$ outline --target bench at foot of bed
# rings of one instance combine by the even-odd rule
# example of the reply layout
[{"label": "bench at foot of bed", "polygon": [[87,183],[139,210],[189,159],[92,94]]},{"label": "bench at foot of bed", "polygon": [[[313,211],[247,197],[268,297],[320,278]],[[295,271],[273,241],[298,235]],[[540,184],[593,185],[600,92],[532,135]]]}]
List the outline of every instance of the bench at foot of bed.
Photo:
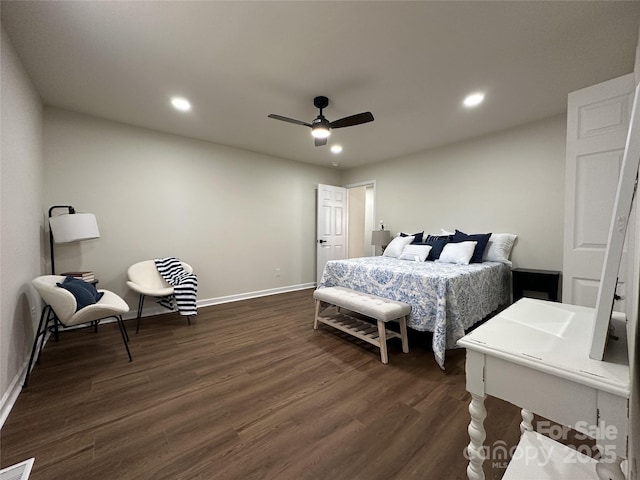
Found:
[{"label": "bench at foot of bed", "polygon": [[[314,295],[316,303],[315,310],[314,329],[318,329],[318,323],[326,324],[376,346],[380,348],[381,360],[383,364],[388,364],[387,346],[386,342],[387,338],[401,338],[403,353],[408,353],[409,349],[408,345],[406,321],[412,307],[405,303],[356,291],[343,287],[328,287],[315,290]],[[377,323],[377,327],[368,322],[343,313],[340,308],[375,319]],[[385,328],[385,323],[390,321],[398,321],[400,328],[400,333]],[[335,312],[326,315],[327,310],[320,311],[322,302],[334,307]]]}]

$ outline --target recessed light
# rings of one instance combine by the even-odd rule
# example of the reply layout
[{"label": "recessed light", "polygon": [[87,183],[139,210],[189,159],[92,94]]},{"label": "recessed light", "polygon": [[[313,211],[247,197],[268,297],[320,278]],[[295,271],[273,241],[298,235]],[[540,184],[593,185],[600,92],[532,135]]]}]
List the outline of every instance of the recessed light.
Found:
[{"label": "recessed light", "polygon": [[191,105],[189,101],[185,98],[181,97],[172,97],[171,102],[172,106],[176,109],[180,111],[186,112],[191,110]]},{"label": "recessed light", "polygon": [[338,154],[342,152],[343,148],[342,146],[338,145],[332,145],[331,148],[331,152],[335,154]]},{"label": "recessed light", "polygon": [[474,107],[482,103],[484,99],[484,93],[477,92],[469,95],[465,98],[463,102],[464,106],[465,106],[469,108]]},{"label": "recessed light", "polygon": [[334,167],[339,167],[339,162],[333,161],[335,162],[331,162],[331,165]]}]

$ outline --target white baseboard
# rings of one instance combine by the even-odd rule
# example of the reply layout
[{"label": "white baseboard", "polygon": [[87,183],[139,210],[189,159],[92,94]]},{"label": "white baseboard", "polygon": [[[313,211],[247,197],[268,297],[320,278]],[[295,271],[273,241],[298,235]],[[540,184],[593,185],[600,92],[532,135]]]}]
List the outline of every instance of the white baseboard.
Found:
[{"label": "white baseboard", "polygon": [[198,306],[208,306],[232,302],[267,296],[313,288],[317,285],[313,282],[311,283],[301,284],[282,287],[233,295],[197,301]]},{"label": "white baseboard", "polygon": [[1,430],[21,391],[23,381],[29,361],[29,357],[27,357],[22,366],[11,382],[7,390],[0,401],[0,430]]},{"label": "white baseboard", "polygon": [[[316,286],[315,282],[308,283],[244,293],[239,294],[200,300],[196,301],[199,307],[203,307],[267,296],[312,288]],[[29,358],[27,357],[19,371],[14,378],[0,401],[0,431],[20,393],[22,388],[22,381],[26,372]],[[168,313],[167,309],[159,306],[154,306],[153,308],[145,309],[144,316]],[[137,312],[134,310],[123,316],[124,320],[135,319]],[[116,320],[113,319],[108,319],[105,323]]]},{"label": "white baseboard", "polygon": [[[203,307],[210,306],[261,297],[290,292],[306,289],[315,288],[316,284],[315,282],[308,283],[275,288],[232,295],[205,299],[201,299],[197,301],[197,307]],[[166,313],[170,312],[166,309],[156,304],[153,307],[144,309],[143,316],[144,317]],[[137,312],[132,310],[122,317],[126,320],[136,318]],[[151,297],[148,301],[154,301]]]}]

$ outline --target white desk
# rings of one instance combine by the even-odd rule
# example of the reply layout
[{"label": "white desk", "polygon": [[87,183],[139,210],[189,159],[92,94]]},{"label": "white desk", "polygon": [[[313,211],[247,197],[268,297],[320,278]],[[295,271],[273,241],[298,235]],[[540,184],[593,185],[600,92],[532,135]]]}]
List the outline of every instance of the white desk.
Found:
[{"label": "white desk", "polygon": [[595,317],[595,309],[546,301],[523,298],[461,339],[458,343],[467,349],[466,368],[466,384],[472,398],[469,408],[471,419],[469,427],[470,442],[467,451],[469,462],[467,473],[470,480],[484,480],[482,467],[487,450],[483,445],[485,434],[483,423],[486,413],[483,400],[488,395],[503,399],[523,408],[521,431],[531,431],[534,413],[594,438],[604,458],[594,466],[598,477],[604,479],[625,480],[619,463],[627,456],[628,410],[630,383],[626,336],[626,324],[624,315],[614,314],[615,333],[620,340],[609,341],[604,361],[598,361],[588,358]]}]

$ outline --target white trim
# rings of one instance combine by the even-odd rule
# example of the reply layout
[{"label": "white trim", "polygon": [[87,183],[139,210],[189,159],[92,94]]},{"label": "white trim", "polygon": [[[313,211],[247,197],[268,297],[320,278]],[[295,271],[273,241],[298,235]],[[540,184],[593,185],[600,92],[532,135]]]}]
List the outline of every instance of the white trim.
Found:
[{"label": "white trim", "polygon": [[28,367],[29,357],[24,362],[22,367],[17,372],[8,388],[0,401],[0,430],[1,430],[17,399],[22,389],[22,380],[26,372],[26,368]]},{"label": "white trim", "polygon": [[[290,292],[312,288],[316,286],[315,282],[308,283],[275,288],[220,297],[197,300],[197,307],[203,307],[244,300],[266,296]],[[143,317],[151,316],[170,312],[166,309],[157,305],[156,307],[147,309],[143,312]],[[136,318],[137,311],[131,311],[122,318],[127,320]]]},{"label": "white trim", "polygon": [[307,283],[276,288],[233,295],[197,301],[198,306],[208,306],[244,300],[266,296],[302,290],[316,287],[316,282]]},{"label": "white trim", "polygon": [[373,185],[374,190],[376,186],[376,180],[372,180],[370,181],[365,181],[353,183],[351,184],[343,185],[343,188],[347,188],[347,189],[351,188],[355,188],[357,187]]},{"label": "white trim", "polygon": [[[29,357],[25,358],[22,366],[16,374],[0,402],[0,430],[1,430],[18,397],[21,392],[29,362],[31,351],[29,353]],[[45,337],[41,349],[43,349],[51,336],[51,332],[45,334]],[[38,358],[35,357],[30,370],[34,369]],[[70,327],[71,329],[80,327]]]},{"label": "white trim", "polygon": [[[147,297],[145,300],[145,305],[148,303],[154,302],[154,306],[150,308],[145,307],[141,318],[169,313],[173,312],[155,303],[154,297]],[[137,307],[136,309],[132,309],[126,314],[122,315],[123,321],[135,319],[137,318]],[[109,323],[116,320],[114,319],[108,319],[101,322],[102,323]]]}]

